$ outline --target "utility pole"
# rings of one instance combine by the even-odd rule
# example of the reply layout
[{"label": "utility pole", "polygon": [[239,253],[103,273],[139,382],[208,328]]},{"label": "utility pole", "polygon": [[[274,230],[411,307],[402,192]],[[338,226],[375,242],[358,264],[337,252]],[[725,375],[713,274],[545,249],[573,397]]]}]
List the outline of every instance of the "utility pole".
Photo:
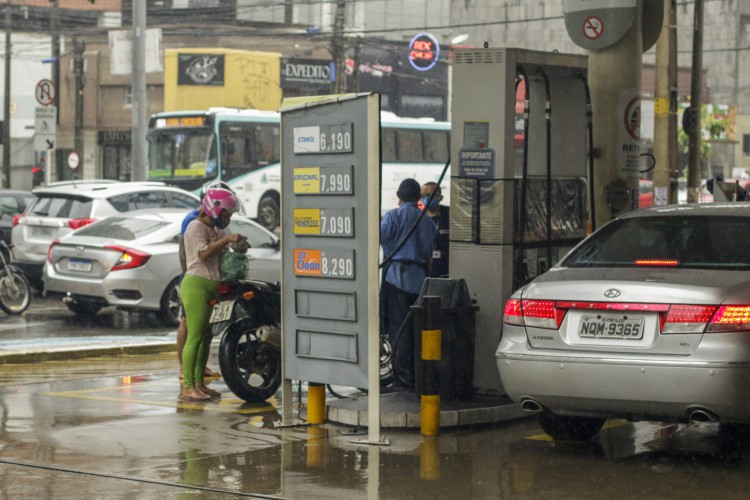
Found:
[{"label": "utility pole", "polygon": [[74,148],[80,159],[83,164],[84,153],[83,128],[83,114],[84,110],[83,101],[83,93],[85,84],[84,79],[84,62],[83,55],[85,48],[85,44],[78,37],[73,38],[74,52],[75,98],[75,119],[74,142]]},{"label": "utility pole", "polygon": [[679,170],[677,162],[678,154],[678,126],[677,122],[678,106],[678,69],[677,46],[677,10],[676,6],[677,0],[669,0],[670,5],[669,20],[669,83],[670,87],[669,92],[669,128],[668,133],[669,157],[669,165],[671,169],[670,180],[670,204],[677,204],[678,200],[679,182],[678,184]]},{"label": "utility pole", "polygon": [[132,50],[132,92],[133,96],[131,142],[131,181],[145,181],[147,177],[146,167],[147,159],[147,144],[146,140],[147,126],[147,92],[145,62],[146,3],[145,1],[133,2]]},{"label": "utility pole", "polygon": [[[656,45],[656,88],[654,106],[655,121],[654,140],[654,150],[655,164],[653,177],[654,183],[654,202],[658,205],[677,202],[677,180],[676,149],[672,151],[672,143],[676,144],[676,68],[672,64],[672,56],[676,54],[676,48],[671,45],[676,42],[676,36],[672,37],[677,27],[672,25],[673,19],[672,15],[676,0],[666,0],[664,4],[664,13],[662,30]],[[672,141],[671,133],[675,133],[675,141]]]},{"label": "utility pole", "polygon": [[688,203],[695,203],[699,202],[700,182],[701,136],[702,77],[703,25],[703,0],[695,0],[694,9],[693,44],[691,79],[691,107],[685,111],[688,115],[683,123],[687,125],[686,129],[689,139],[688,164]]},{"label": "utility pole", "polygon": [[[56,96],[54,105],[57,109],[56,123],[59,125],[60,113],[60,55],[60,16],[58,0],[52,0],[52,11],[50,20],[52,57],[52,78],[55,88]],[[55,154],[51,151],[47,153],[45,169],[45,183],[48,184],[52,181],[52,172],[53,168],[57,173],[57,159]]]},{"label": "utility pole", "polygon": [[345,24],[345,18],[346,0],[336,0],[336,8],[334,18],[334,29],[331,52],[335,63],[336,73],[334,88],[334,93],[340,94],[346,92],[345,69],[345,62],[344,58],[345,52],[343,32]]},{"label": "utility pole", "polygon": [[10,188],[11,166],[11,124],[10,120],[11,92],[11,35],[12,29],[11,24],[12,18],[12,14],[10,2],[5,5],[5,53],[4,76],[4,112],[3,135],[3,187],[7,189]]}]

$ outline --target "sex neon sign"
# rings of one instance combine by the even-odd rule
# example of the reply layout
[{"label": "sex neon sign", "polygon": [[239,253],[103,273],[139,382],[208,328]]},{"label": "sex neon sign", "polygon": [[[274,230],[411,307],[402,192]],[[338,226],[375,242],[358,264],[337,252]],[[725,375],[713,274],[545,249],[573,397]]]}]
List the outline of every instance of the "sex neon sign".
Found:
[{"label": "sex neon sign", "polygon": [[440,49],[437,39],[431,34],[426,32],[422,32],[413,37],[409,45],[409,61],[414,68],[419,71],[427,71],[433,68],[438,61]]}]

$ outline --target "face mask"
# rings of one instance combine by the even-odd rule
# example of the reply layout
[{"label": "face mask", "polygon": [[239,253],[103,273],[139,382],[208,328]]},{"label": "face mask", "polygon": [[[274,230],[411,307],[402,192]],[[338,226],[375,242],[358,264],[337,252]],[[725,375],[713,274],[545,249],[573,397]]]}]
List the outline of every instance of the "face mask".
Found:
[{"label": "face mask", "polygon": [[439,201],[435,198],[428,204],[430,205],[427,204],[430,196],[426,195],[423,199],[422,202],[425,207],[430,211],[434,211],[438,209],[439,205]]}]

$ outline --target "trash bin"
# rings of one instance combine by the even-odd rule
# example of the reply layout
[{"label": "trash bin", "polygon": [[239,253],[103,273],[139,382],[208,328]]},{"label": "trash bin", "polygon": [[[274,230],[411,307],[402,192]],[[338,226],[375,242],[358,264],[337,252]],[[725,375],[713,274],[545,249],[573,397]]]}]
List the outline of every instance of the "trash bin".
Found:
[{"label": "trash bin", "polygon": [[464,279],[438,278],[427,278],[424,283],[418,301],[412,308],[414,321],[415,357],[415,395],[419,398],[423,392],[423,378],[421,344],[421,335],[423,328],[424,313],[423,298],[427,296],[438,296],[441,300],[440,322],[441,336],[441,359],[439,364],[441,400],[448,401],[468,399],[472,397],[473,391],[475,329],[475,318],[478,307],[473,303]]}]

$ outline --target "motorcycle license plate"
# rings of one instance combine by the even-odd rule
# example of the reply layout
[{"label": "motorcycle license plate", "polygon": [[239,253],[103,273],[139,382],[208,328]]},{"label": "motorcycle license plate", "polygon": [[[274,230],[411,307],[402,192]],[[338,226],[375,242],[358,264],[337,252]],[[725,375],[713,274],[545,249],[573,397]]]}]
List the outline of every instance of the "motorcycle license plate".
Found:
[{"label": "motorcycle license plate", "polygon": [[230,300],[217,303],[213,308],[209,323],[216,323],[226,321],[230,319],[231,317],[235,300]]}]

